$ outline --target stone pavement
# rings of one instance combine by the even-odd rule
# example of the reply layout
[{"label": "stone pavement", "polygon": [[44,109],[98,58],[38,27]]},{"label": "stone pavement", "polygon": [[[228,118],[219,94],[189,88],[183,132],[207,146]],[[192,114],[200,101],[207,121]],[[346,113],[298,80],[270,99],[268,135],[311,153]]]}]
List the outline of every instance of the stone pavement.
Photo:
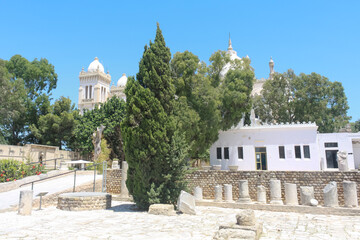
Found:
[{"label": "stone pavement", "polygon": [[[40,192],[48,192],[48,195],[63,191],[72,188],[74,183],[74,177],[72,173],[63,177],[56,178],[42,182],[38,182],[34,184],[34,200],[36,195]],[[11,191],[5,192],[0,193],[0,211],[9,208],[13,205],[19,204],[19,196],[21,190],[31,190],[31,184],[25,186]],[[76,187],[86,183],[92,182],[95,177],[91,174],[84,175],[79,173],[76,178]],[[102,175],[96,175],[96,180],[102,179]]]},{"label": "stone pavement", "polygon": [[[135,240],[148,239],[155,240],[168,239],[197,239],[201,240],[212,239],[220,224],[234,223],[237,209],[210,207],[197,207],[197,215],[191,215],[179,214],[175,216],[166,216],[152,215],[145,212],[134,211],[134,204],[129,202],[121,202],[113,201],[113,209],[107,210],[72,212],[59,210],[54,207],[49,207],[41,211],[34,210],[31,216],[21,216],[14,212],[0,213],[0,239],[118,239]],[[360,216],[344,216],[316,215],[285,212],[254,211],[258,221],[263,222],[264,230],[261,239],[304,239],[308,240],[315,239],[337,240],[350,239],[360,239]]]}]

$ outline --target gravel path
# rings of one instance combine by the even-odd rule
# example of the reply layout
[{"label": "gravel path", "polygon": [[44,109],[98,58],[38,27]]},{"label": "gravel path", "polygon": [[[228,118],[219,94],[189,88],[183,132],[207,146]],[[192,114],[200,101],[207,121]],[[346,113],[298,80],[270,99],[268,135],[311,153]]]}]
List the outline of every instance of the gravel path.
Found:
[{"label": "gravel path", "polygon": [[[41,211],[33,211],[32,216],[21,216],[14,212],[0,213],[0,239],[114,239],[139,240],[143,239],[158,240],[164,239],[169,240],[174,239],[197,239],[202,240],[211,239],[221,224],[235,223],[235,214],[240,210],[211,207],[197,207],[197,216],[181,214],[174,216],[167,216],[151,215],[146,212],[134,211],[134,203],[113,201],[113,208],[106,210],[87,211],[75,212],[58,210],[53,206]],[[315,239],[337,240],[350,239],[360,239],[360,216],[335,216],[259,211],[254,211],[258,221],[263,222],[264,233],[260,239],[304,239],[308,240]]]}]

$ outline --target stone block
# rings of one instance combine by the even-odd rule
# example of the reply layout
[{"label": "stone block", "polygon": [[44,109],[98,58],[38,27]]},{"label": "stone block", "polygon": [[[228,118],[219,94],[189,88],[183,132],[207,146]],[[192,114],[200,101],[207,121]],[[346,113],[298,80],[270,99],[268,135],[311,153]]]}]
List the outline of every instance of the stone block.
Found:
[{"label": "stone block", "polygon": [[256,221],[255,220],[255,215],[253,210],[247,209],[249,210],[244,210],[240,212],[236,215],[236,220],[238,225],[243,226],[251,226],[255,225]]},{"label": "stone block", "polygon": [[176,212],[174,210],[174,206],[170,204],[154,204],[150,205],[148,212],[150,214],[158,215],[162,215],[171,216],[176,215]]},{"label": "stone block", "polygon": [[177,210],[185,214],[187,214],[196,215],[195,206],[195,197],[188,193],[182,190],[178,198],[177,205]]},{"label": "stone block", "polygon": [[18,212],[19,215],[31,215],[32,209],[33,195],[33,191],[31,190],[22,190],[24,191],[20,191],[19,207]]}]

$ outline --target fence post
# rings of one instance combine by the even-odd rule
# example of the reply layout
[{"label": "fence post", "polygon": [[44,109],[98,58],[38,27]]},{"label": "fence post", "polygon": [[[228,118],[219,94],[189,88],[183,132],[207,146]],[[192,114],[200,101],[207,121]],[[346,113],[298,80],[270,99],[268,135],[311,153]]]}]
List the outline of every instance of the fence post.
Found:
[{"label": "fence post", "polygon": [[56,170],[57,160],[57,158],[55,158],[55,163],[54,170]]},{"label": "fence post", "polygon": [[94,177],[93,188],[93,192],[95,192],[95,185],[96,171],[96,166],[98,165],[94,165]]},{"label": "fence post", "polygon": [[76,169],[74,172],[74,181],[73,192],[75,192],[76,176]]}]

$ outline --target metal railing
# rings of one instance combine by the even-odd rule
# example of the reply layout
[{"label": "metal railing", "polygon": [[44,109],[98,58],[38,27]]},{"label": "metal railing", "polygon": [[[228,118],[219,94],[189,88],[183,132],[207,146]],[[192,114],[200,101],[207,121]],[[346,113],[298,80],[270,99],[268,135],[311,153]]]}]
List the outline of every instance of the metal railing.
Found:
[{"label": "metal railing", "polygon": [[93,188],[93,192],[95,192],[95,185],[97,168],[95,167],[101,164],[103,165],[103,175],[102,188],[102,192],[106,192],[106,184],[107,168],[107,164],[105,160],[104,162],[100,163],[95,163],[91,165],[84,168],[79,169],[71,170],[68,172],[63,173],[48,177],[30,182],[23,184],[18,187],[21,187],[30,184],[31,184],[31,190],[35,189],[34,188],[34,183],[35,183],[47,180],[53,178],[69,174],[74,173],[74,179],[73,192],[75,192],[76,186],[76,172],[81,170],[85,170],[88,168],[94,167],[94,173]]},{"label": "metal railing", "polygon": [[57,158],[45,160],[34,162],[26,163],[25,165],[41,164],[45,163],[43,162],[55,161],[54,168],[54,170],[56,170],[57,164],[57,160],[60,160],[64,158],[62,157],[58,158]]}]

